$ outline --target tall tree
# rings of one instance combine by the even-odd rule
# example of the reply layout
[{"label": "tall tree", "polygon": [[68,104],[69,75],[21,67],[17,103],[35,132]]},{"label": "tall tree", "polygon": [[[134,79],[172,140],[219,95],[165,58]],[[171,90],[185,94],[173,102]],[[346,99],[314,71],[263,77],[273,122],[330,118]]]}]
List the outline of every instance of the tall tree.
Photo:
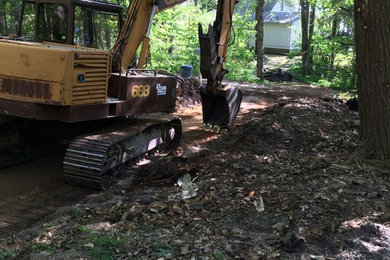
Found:
[{"label": "tall tree", "polygon": [[305,77],[310,73],[310,69],[312,65],[313,61],[313,40],[315,20],[316,0],[300,0],[301,14],[301,29],[302,33],[301,37],[302,61],[302,72]]},{"label": "tall tree", "polygon": [[359,98],[359,110],[361,122],[361,132],[363,145],[368,156],[373,158],[382,159],[390,159],[390,49],[389,45],[390,41],[390,0],[355,0],[355,17],[357,64],[357,73],[358,77],[357,81]]},{"label": "tall tree", "polygon": [[[335,70],[334,69],[336,53],[336,50],[334,45],[333,43],[330,51],[329,66],[329,72],[328,79],[330,80],[333,78]],[[332,40],[334,40],[337,36],[339,24],[339,18],[337,13],[336,13],[333,18],[332,21],[332,26],[330,38]]]},{"label": "tall tree", "polygon": [[6,35],[6,12],[5,1],[0,0],[0,6],[1,4],[0,11],[0,35]]},{"label": "tall tree", "polygon": [[264,50],[263,44],[264,34],[264,24],[263,20],[264,4],[264,0],[257,0],[256,17],[257,22],[256,29],[256,48],[257,66],[256,73],[258,78],[263,78],[263,64],[264,54],[263,50]]},{"label": "tall tree", "polygon": [[311,8],[309,18],[309,36],[308,34],[309,40],[309,70],[311,70],[311,68],[313,65],[313,60],[314,50],[313,39],[315,23],[316,15],[316,1],[313,1],[312,5],[311,3]]},{"label": "tall tree", "polygon": [[20,20],[21,8],[21,1],[15,0],[12,3],[12,8],[10,13],[11,15],[12,21],[12,25],[10,25],[10,33],[15,34],[17,33],[19,25]]},{"label": "tall tree", "polygon": [[301,26],[302,36],[301,46],[302,56],[302,72],[305,77],[309,74],[310,50],[309,35],[309,14],[310,6],[308,0],[300,0],[301,14]]}]

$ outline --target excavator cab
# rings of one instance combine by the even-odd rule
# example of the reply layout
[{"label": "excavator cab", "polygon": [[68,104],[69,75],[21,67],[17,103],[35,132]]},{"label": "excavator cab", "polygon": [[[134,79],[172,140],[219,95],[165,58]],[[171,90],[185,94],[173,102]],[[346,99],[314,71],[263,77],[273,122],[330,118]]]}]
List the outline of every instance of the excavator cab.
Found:
[{"label": "excavator cab", "polygon": [[[59,0],[55,1],[35,0],[24,0],[22,6],[22,13],[18,35],[27,40],[32,40],[36,42],[50,42],[108,50],[112,48],[121,26],[122,18],[122,7],[116,5],[100,2],[95,2],[83,0]],[[117,24],[116,28],[108,24]]]}]

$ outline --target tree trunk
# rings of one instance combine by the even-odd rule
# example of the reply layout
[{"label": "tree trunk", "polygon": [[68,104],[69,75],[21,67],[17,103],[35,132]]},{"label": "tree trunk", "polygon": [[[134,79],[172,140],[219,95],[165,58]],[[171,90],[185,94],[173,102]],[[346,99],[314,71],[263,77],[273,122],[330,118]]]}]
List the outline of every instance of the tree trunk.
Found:
[{"label": "tree trunk", "polygon": [[390,159],[390,50],[389,46],[390,40],[390,0],[355,0],[356,53],[357,52],[356,62],[358,79],[357,82],[359,98],[359,110],[361,122],[361,134],[364,148],[367,156],[371,158],[382,159]]},{"label": "tree trunk", "polygon": [[256,29],[256,48],[257,64],[257,73],[256,73],[258,78],[263,78],[263,70],[264,50],[263,42],[264,34],[264,25],[263,20],[264,4],[264,0],[257,0],[256,17],[257,22]]},{"label": "tree trunk", "polygon": [[12,4],[11,17],[13,18],[11,18],[13,26],[10,29],[10,34],[17,34],[19,26],[21,10],[21,5],[19,1],[18,0],[14,0]]},{"label": "tree trunk", "polygon": [[353,58],[352,69],[352,73],[351,86],[356,86],[357,84],[357,76],[356,59],[356,49],[354,45],[355,50],[353,52]]},{"label": "tree trunk", "polygon": [[313,3],[311,6],[310,16],[309,35],[309,67],[309,74],[312,69],[314,57],[314,49],[313,40],[315,21],[316,7],[316,3]]},{"label": "tree trunk", "polygon": [[7,35],[8,37],[8,29],[7,18],[6,5],[6,1],[1,1],[2,8],[4,16],[2,17],[0,18],[2,18],[3,26],[3,31],[4,35]]},{"label": "tree trunk", "polygon": [[309,73],[310,48],[308,34],[309,36],[309,12],[310,6],[307,0],[300,0],[301,10],[301,18],[302,38],[302,44],[301,48],[302,52],[302,72],[304,76],[307,76]]},{"label": "tree trunk", "polygon": [[0,1],[0,6],[1,4],[0,11],[0,35],[6,35],[6,28],[5,28],[6,26],[5,17],[6,19],[5,14],[6,16],[5,9],[5,1]]},{"label": "tree trunk", "polygon": [[104,36],[105,40],[106,50],[110,50],[112,45],[111,42],[111,31],[108,23],[105,23],[104,26],[104,33],[105,31]]},{"label": "tree trunk", "polygon": [[[333,78],[335,69],[334,70],[335,56],[335,49],[334,44],[331,48],[330,59],[329,65],[329,69],[328,80],[330,80]],[[339,25],[339,19],[337,14],[335,14],[334,18],[333,16],[332,27],[332,31],[330,37],[332,40],[336,38],[337,34],[337,30]]]}]

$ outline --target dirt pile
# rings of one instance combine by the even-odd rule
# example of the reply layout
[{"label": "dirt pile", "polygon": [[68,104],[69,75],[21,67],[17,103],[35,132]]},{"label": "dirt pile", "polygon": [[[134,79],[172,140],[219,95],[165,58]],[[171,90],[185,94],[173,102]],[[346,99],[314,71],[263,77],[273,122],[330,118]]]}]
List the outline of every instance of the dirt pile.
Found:
[{"label": "dirt pile", "polygon": [[202,84],[199,78],[193,77],[189,78],[185,78],[179,77],[178,81],[177,92],[176,106],[179,108],[190,107],[199,105],[201,101],[200,95],[199,91],[200,91],[201,84]]},{"label": "dirt pile", "polygon": [[245,115],[238,126],[232,132],[195,147],[181,147],[177,153],[157,157],[154,163],[140,167],[135,178],[122,181],[110,190],[94,196],[72,207],[63,209],[36,228],[2,242],[2,253],[18,253],[18,258],[40,259],[81,257],[125,259],[358,259],[385,259],[390,257],[389,169],[384,166],[368,166],[355,155],[359,148],[359,123],[357,114],[348,110],[344,105],[313,98],[300,98],[277,104],[263,111],[253,111]]}]

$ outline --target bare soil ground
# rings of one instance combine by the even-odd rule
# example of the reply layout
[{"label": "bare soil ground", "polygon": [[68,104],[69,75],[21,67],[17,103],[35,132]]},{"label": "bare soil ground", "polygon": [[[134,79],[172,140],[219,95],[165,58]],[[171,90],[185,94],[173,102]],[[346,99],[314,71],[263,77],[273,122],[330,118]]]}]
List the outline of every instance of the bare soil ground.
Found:
[{"label": "bare soil ground", "polygon": [[84,189],[65,183],[62,174],[62,163],[65,151],[59,150],[36,160],[24,164],[0,170],[0,238],[5,237],[10,234],[15,234],[22,230],[30,227],[40,221],[45,217],[64,205],[71,204],[88,194],[95,192],[96,190]]},{"label": "bare soil ground", "polygon": [[88,196],[74,205],[62,208],[34,227],[0,241],[0,258],[35,259],[73,259],[77,258],[112,259],[390,259],[390,217],[389,204],[390,168],[388,163],[373,163],[359,159],[359,121],[357,113],[348,110],[343,103],[329,97],[333,92],[298,83],[273,84],[266,86],[231,82],[230,84],[240,86],[244,93],[243,106],[237,123],[229,133],[221,135],[200,130],[201,110],[199,106],[179,109],[178,114],[183,118],[184,128],[182,144],[175,153],[156,155],[150,164],[140,164],[132,178],[122,180],[109,190]]},{"label": "bare soil ground", "polygon": [[266,54],[264,62],[264,66],[265,68],[273,70],[276,69],[288,70],[290,66],[291,66],[300,59],[298,58],[300,57],[295,57],[291,59],[286,55],[268,54]]}]

